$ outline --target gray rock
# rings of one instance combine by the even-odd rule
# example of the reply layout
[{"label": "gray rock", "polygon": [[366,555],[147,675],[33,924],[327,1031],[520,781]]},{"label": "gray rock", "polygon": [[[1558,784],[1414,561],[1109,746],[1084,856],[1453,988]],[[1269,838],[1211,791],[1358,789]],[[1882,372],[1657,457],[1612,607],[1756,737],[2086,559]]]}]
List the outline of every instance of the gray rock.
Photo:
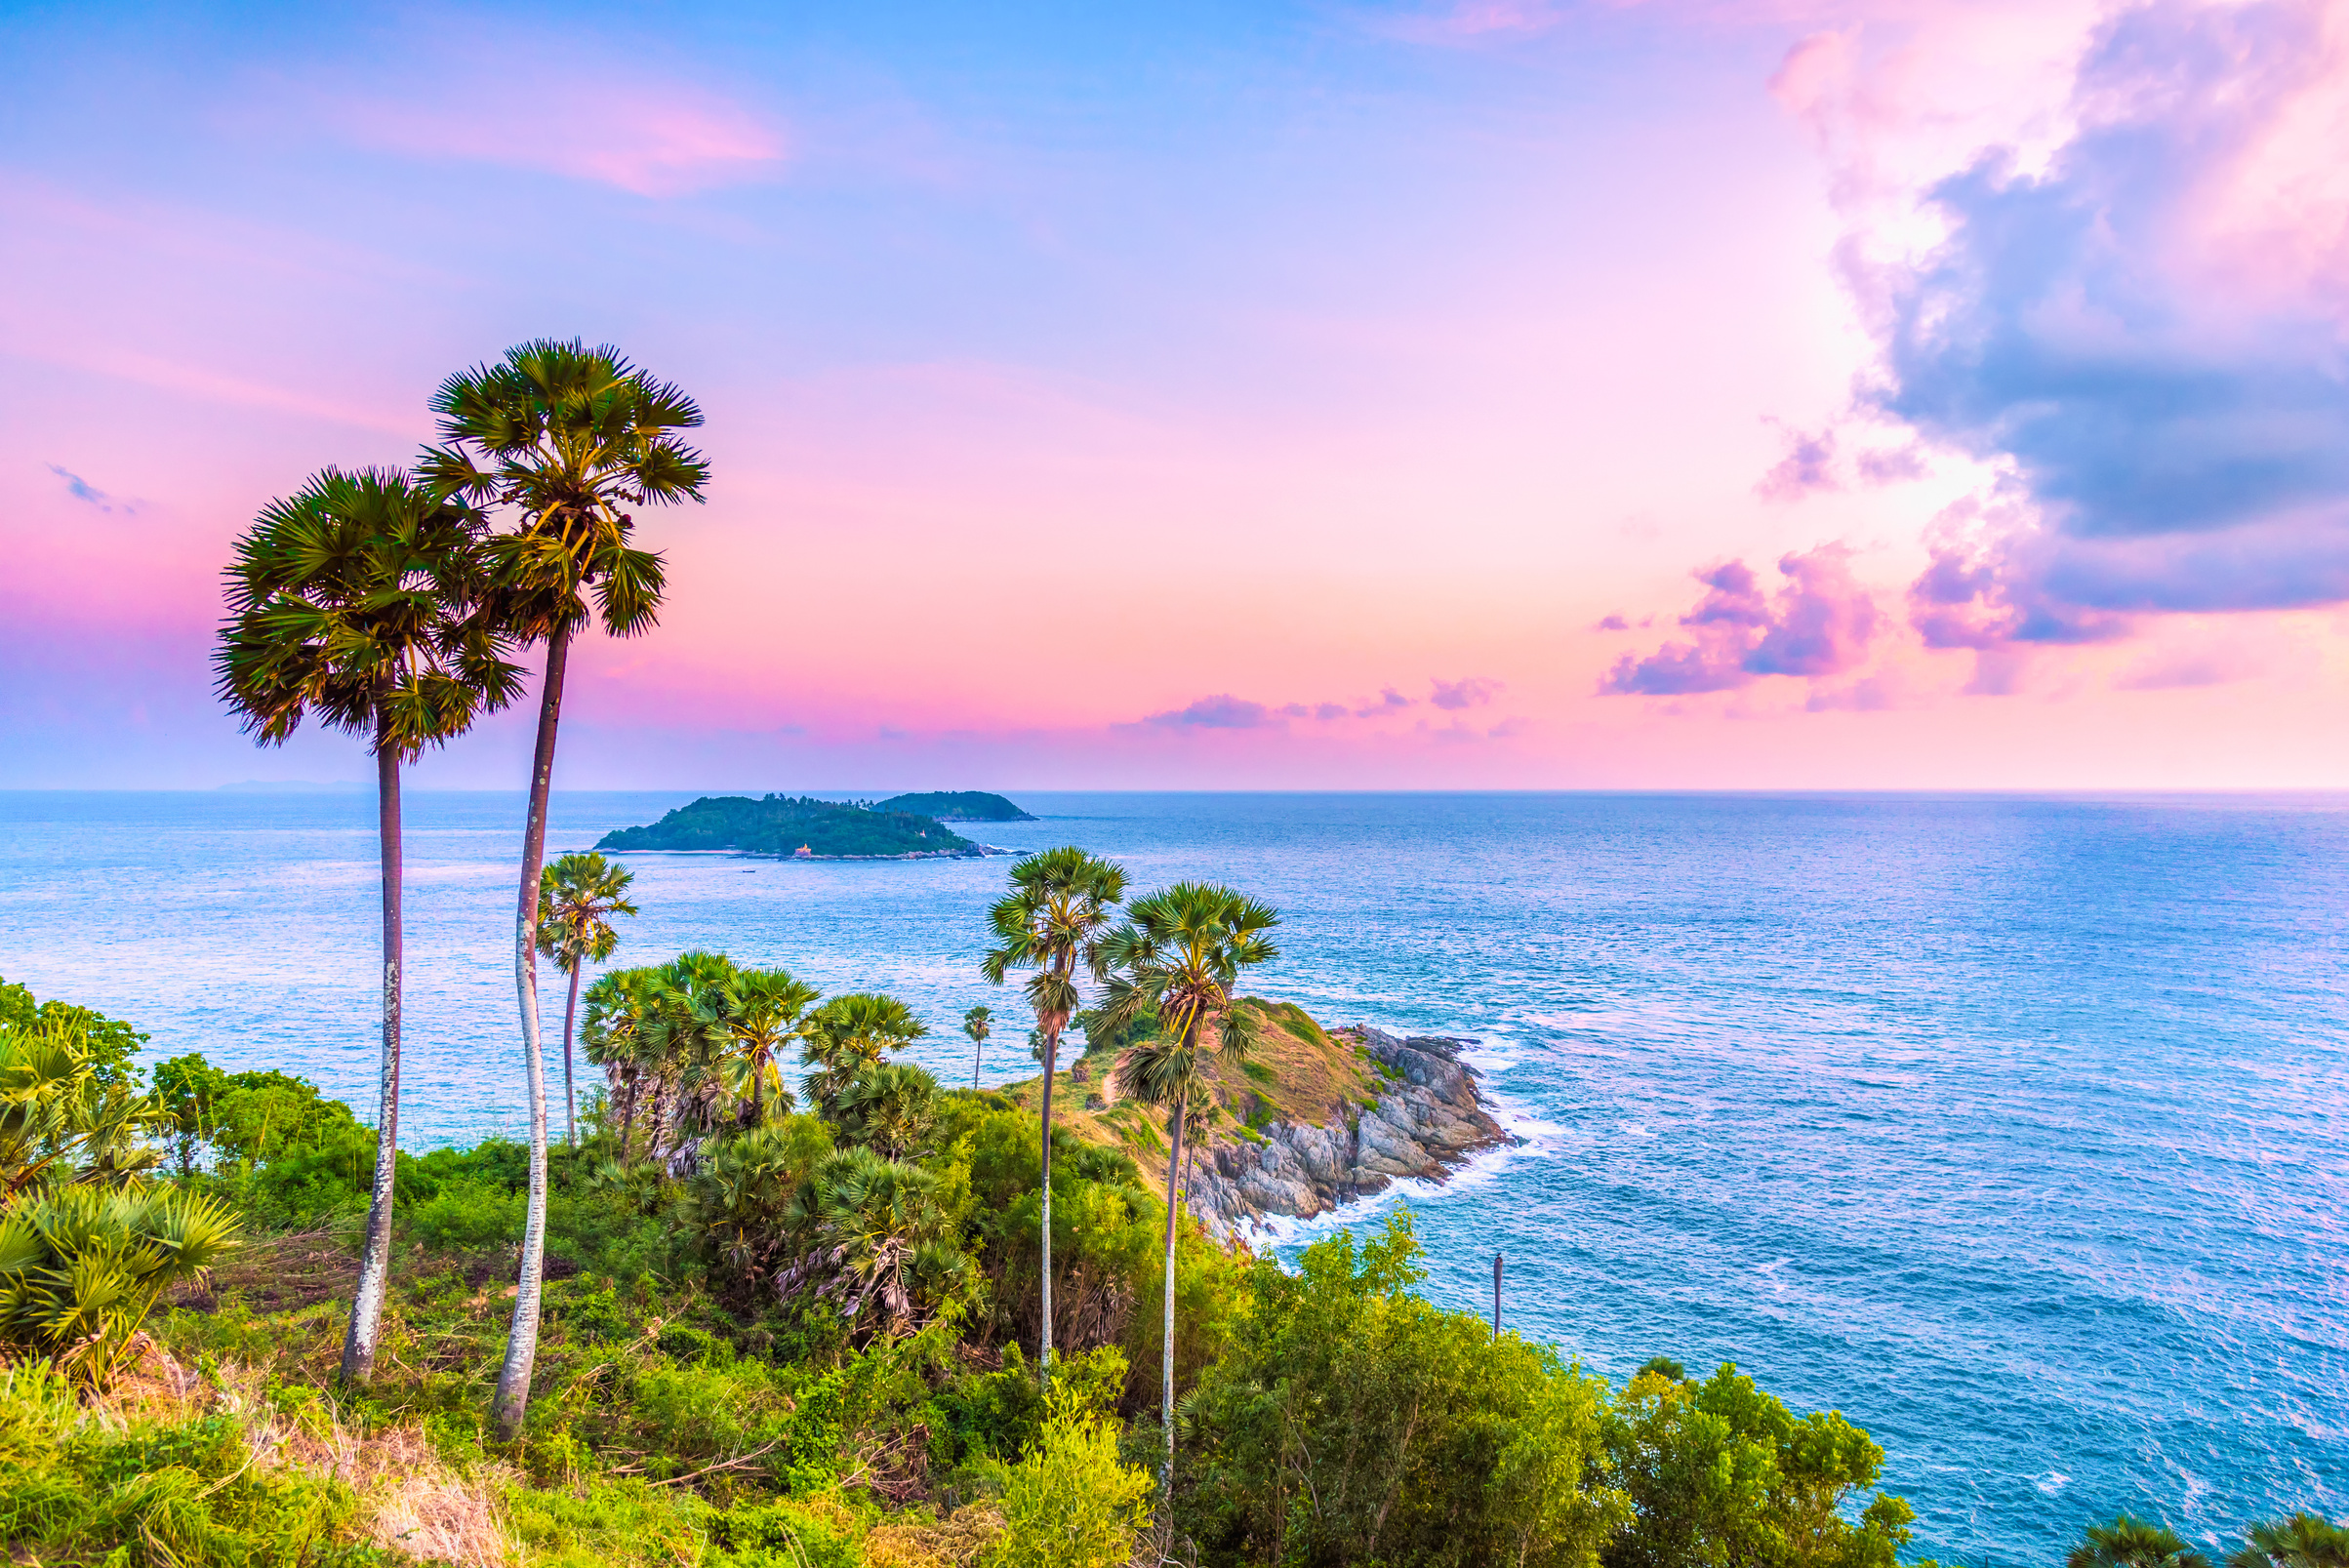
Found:
[{"label": "gray rock", "polygon": [[1210,1229],[1228,1236],[1277,1216],[1309,1219],[1355,1198],[1375,1194],[1401,1178],[1442,1179],[1477,1151],[1517,1142],[1490,1115],[1473,1071],[1457,1060],[1463,1041],[1442,1037],[1398,1038],[1373,1028],[1358,1031],[1370,1055],[1395,1076],[1379,1085],[1374,1103],[1341,1108],[1345,1114],[1324,1127],[1281,1120],[1259,1129],[1264,1141],[1217,1146],[1203,1158],[1190,1187],[1189,1201]]}]

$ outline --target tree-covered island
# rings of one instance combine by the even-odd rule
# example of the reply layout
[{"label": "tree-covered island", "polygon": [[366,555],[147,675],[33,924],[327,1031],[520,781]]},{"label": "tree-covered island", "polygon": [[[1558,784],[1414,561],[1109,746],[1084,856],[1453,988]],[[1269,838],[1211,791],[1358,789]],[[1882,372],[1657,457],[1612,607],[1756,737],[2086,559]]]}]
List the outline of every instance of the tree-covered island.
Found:
[{"label": "tree-covered island", "polygon": [[878,802],[874,809],[922,815],[944,822],[990,822],[1035,821],[1035,817],[1001,795],[989,792],[967,791],[939,791],[903,794]]},{"label": "tree-covered island", "polygon": [[[769,794],[763,797],[705,797],[671,811],[652,824],[614,830],[596,843],[598,851],[729,852],[738,854],[829,859],[983,856],[988,848],[952,832],[934,817],[899,808],[899,800],[871,805]],[[899,799],[952,799],[955,796],[899,797]]]}]

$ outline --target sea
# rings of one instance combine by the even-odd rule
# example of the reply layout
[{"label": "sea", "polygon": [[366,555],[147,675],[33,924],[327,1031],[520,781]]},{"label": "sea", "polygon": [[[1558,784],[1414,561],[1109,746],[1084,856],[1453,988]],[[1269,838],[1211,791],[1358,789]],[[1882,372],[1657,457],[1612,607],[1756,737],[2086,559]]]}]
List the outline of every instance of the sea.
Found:
[{"label": "sea", "polygon": [[[1139,887],[1211,877],[1276,905],[1280,953],[1250,984],[1325,1021],[1460,1037],[1522,1142],[1438,1186],[1419,1184],[1269,1239],[1286,1251],[1407,1202],[1427,1249],[1432,1300],[1486,1313],[1500,1253],[1505,1322],[1619,1380],[1658,1353],[1702,1372],[1731,1361],[1799,1409],[1840,1409],[1885,1448],[1884,1483],[1918,1510],[1912,1556],[1964,1564],[2053,1564],[2087,1524],[2127,1509],[2221,1549],[2249,1522],[2304,1508],[2349,1518],[2349,796],[1014,792],[1038,819],[966,830],[1009,851],[1073,843],[1122,862]],[[378,922],[373,796],[351,793],[0,793],[0,976],[135,1022],[159,1057],[198,1050],[220,1065],[290,1069],[373,1113]],[[950,1083],[975,1071],[959,1017],[984,1001],[1000,1021],[976,1073],[987,1082],[1031,1074],[1016,996],[983,983],[984,909],[1004,884],[1008,860],[814,863],[644,855],[616,963],[655,962],[695,947],[787,968],[829,990],[886,989],[908,1000],[933,1030],[911,1053]],[[508,959],[519,796],[409,794],[406,1139],[417,1147],[520,1135],[526,1123]],[[693,797],[691,793],[558,793],[549,853],[581,849]]]}]

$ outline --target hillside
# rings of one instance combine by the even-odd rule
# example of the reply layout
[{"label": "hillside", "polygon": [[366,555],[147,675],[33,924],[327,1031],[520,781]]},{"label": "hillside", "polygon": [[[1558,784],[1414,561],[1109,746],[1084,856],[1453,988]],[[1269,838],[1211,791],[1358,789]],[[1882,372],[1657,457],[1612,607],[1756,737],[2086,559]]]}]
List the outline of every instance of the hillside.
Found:
[{"label": "hillside", "polygon": [[[1361,1025],[1325,1028],[1297,1005],[1247,998],[1240,1003],[1259,1019],[1259,1046],[1246,1067],[1213,1066],[1209,1073],[1213,1107],[1204,1132],[1195,1132],[1189,1202],[1215,1229],[1227,1233],[1277,1217],[1309,1218],[1351,1199],[1378,1192],[1399,1178],[1442,1178],[1476,1151],[1514,1141],[1491,1114],[1471,1069],[1457,1063],[1458,1040],[1435,1037],[1400,1038]],[[1111,1080],[1115,1049],[1087,1050],[1055,1078],[1054,1122],[1081,1141],[1119,1149],[1135,1158],[1152,1189],[1162,1194],[1167,1144],[1163,1112],[1118,1097]],[[1041,1079],[1006,1084],[998,1093],[1027,1110],[1035,1110]]]},{"label": "hillside", "polygon": [[872,808],[878,811],[907,813],[928,817],[941,822],[992,822],[1033,821],[1036,819],[1003,796],[982,791],[944,791],[899,795],[879,802]]},{"label": "hillside", "polygon": [[956,834],[933,818],[897,810],[770,794],[763,797],[706,797],[669,812],[653,824],[614,830],[598,841],[596,849],[623,852],[717,852],[792,857],[804,850],[811,859],[941,857],[970,857],[988,854],[986,848]]}]

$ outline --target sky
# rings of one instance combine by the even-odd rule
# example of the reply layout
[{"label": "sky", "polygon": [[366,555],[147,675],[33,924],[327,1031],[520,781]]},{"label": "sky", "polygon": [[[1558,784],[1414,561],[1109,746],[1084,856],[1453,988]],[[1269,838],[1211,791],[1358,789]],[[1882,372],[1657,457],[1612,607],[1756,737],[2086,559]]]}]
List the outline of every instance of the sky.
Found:
[{"label": "sky", "polygon": [[[638,516],[671,585],[657,629],[574,653],[557,786],[696,788],[2297,788],[2349,781],[2349,0],[2094,4],[2072,0],[1420,0],[1352,4],[461,8],[115,6],[0,4],[0,787],[176,787],[370,777],[358,744],[327,733],[258,750],[209,690],[223,563],[256,511],[322,467],[404,464],[433,433],[425,401],[441,378],[542,335],[608,342],[701,402],[709,501]],[[419,787],[521,787],[531,714],[517,709],[416,765]]]}]

